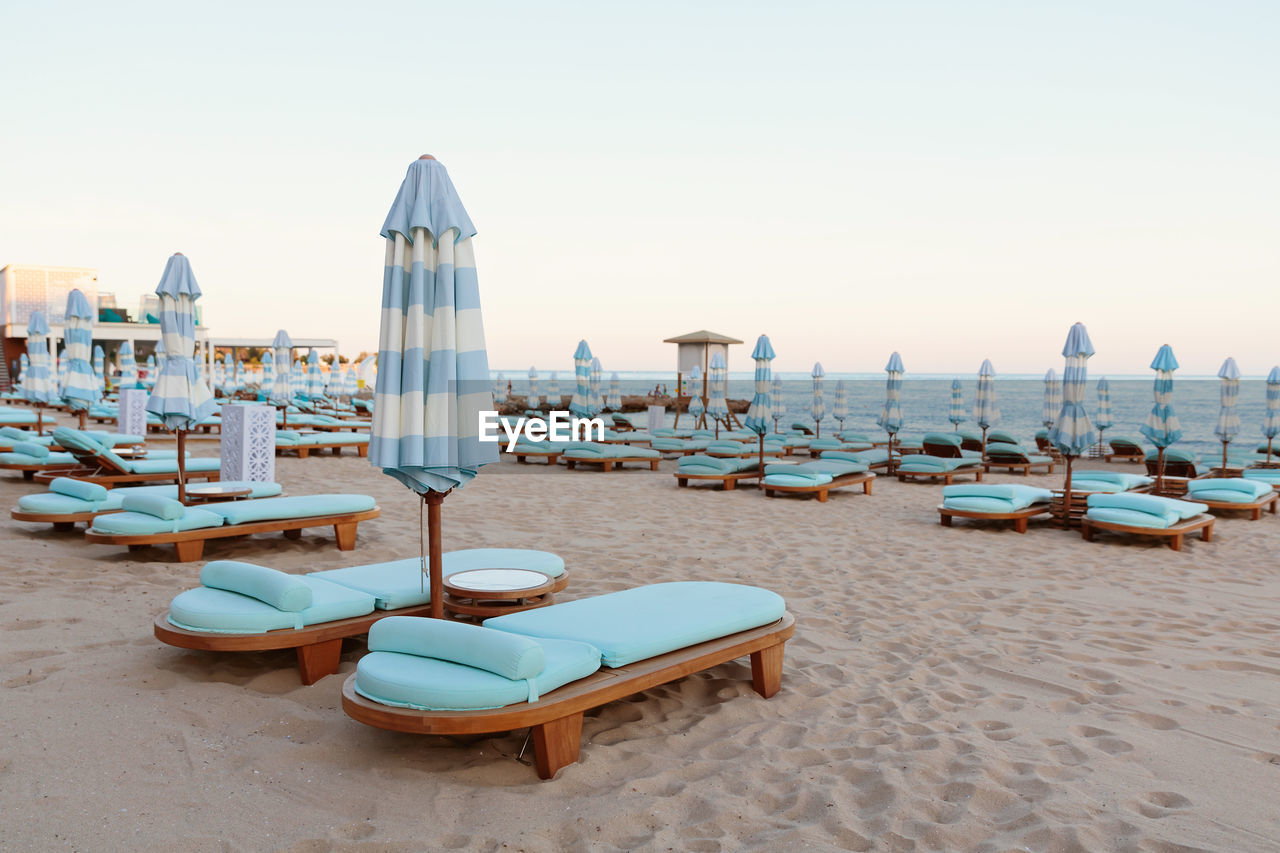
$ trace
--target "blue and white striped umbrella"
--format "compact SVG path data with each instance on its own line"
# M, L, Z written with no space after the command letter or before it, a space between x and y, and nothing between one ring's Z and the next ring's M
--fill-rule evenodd
M1156 373L1153 388L1154 404L1144 423L1139 431L1159 449L1166 448L1180 439L1183 433L1177 416L1172 406L1173 374L1179 366L1170 346L1166 344L1161 346L1150 366Z
M320 357L313 347L308 353L306 371L306 382L303 394L307 399L314 400L325 399L325 382L321 366Z
M1266 406L1262 429L1262 435L1268 439L1267 462L1271 462L1271 449L1272 441L1280 432L1280 366L1274 366L1268 375L1266 381Z
M1099 430L1101 443L1101 432L1114 425L1114 417L1111 404L1109 383L1106 377L1101 377L1097 384L1097 411L1095 419L1095 426Z
M195 345L194 304L202 294L187 258L179 253L170 257L155 292L159 296L161 332L166 354L165 361L147 404L148 411L159 416L166 428L173 430L184 430L211 414L215 407L212 394L207 386L197 379L193 356Z
M962 383L959 378L954 378L951 387L948 415L948 419L958 431L959 425L968 419L966 409L964 404Z
M602 366L598 357L593 357L590 364L589 377L590 398L593 409L593 414L599 413L603 407L603 385Z
M1046 429L1051 428L1056 421L1062 406L1063 384L1059 381L1055 370L1051 368L1046 373L1044 377L1044 397L1042 409L1042 422Z
M694 365L686 381L686 385L690 398L688 406L688 412L695 422L705 414L706 406L703 396L704 384L700 365Z
M506 402L507 394L507 382L503 373L499 372L494 383L493 400L495 405L499 406Z
M154 357L154 364L158 371L162 371L164 366L164 362L167 354L163 337L155 343L153 355Z
M212 388L217 391L224 391L225 383L225 366L222 354L220 354L214 358L212 371L211 384ZM198 374L200 365L197 361L196 365Z
M549 376L546 395L546 403L549 410L553 410L562 404L562 396L560 392L557 374L557 371L552 371Z
M845 381L842 379L837 381L834 397L832 411L832 417L838 421L842 430L843 428L843 421L848 418L848 414L847 391Z
M812 380L812 390L813 396L809 412L815 421L816 435L820 437L821 433L821 423L826 414L826 407L823 395L823 383L825 372L820 363L815 363L811 376Z
M57 363L58 397L65 397L65 392L67 385L67 378L70 364L70 360L66 353L65 347L58 350L57 359Z
M1214 433L1224 444L1228 443L1240 432L1241 422L1237 410L1240 379L1240 372L1234 358L1228 357L1222 365L1217 375L1220 379L1220 410Z
M369 454L371 463L426 498L435 514L440 496L471 481L481 466L498 461L497 444L479 441L479 414L494 407L485 343L472 238L476 232L443 165L433 159L419 159L410 165L380 232L386 246L374 416ZM432 554L433 610L438 603L439 554Z
M776 356L767 335L760 335L751 356L755 362L754 381L754 393L744 423L746 428L760 435L763 442L763 435L771 430L773 426L771 361Z
M355 366L349 363L343 374L342 387L342 394L349 398L353 398L358 394L359 390L358 381Z
M249 380L249 371L245 362L241 359L236 362L236 367L233 379L233 393L245 390Z
M30 361L25 350L19 355L19 373L15 380L16 384L21 387L25 379L27 373L30 368Z
M260 357L261 369L261 376L259 386L259 401L270 401L275 381L274 353L269 349L262 353Z
M782 381L780 377L774 377L771 383L770 396L771 408L775 431L777 430L778 421L785 413L785 406Z
M105 393L106 385L106 367L105 352L100 345L95 345L93 349L93 369L95 377L95 382L100 398Z
M588 418L595 414L590 387L590 366L592 355L586 340L580 340L573 357L575 369L575 387L569 406L569 412L574 416Z
M986 359L982 363L978 375L974 414L974 420L983 431L998 423L1000 419L1000 414L997 404L994 383L995 372L990 360Z
M135 389L141 387L138 378L138 372L132 344L127 340L120 345L117 356L121 372L120 387L124 389Z
M888 375L886 386L886 396L885 403L879 416L877 422L891 437L902 428L903 418L900 404L902 383L905 370L899 353L894 351L885 369Z
M610 378L609 390L607 400L607 407L614 411L620 411L622 407L622 402L619 373L613 372Z
M305 362L301 359L295 359L290 372L290 392L293 398L305 398L307 386L307 378Z
M722 419L727 418L729 413L726 395L726 388L727 366L722 354L717 351L711 358L709 364L709 397L705 413L718 423Z
M147 375L145 379L140 381L140 386L148 389L154 387L158 374L158 369L156 363L156 357L154 353L148 356L145 363L147 370Z
M55 397L48 345L50 330L43 313L39 311L33 311L29 316L26 347L29 365L23 373L23 392L25 399L38 404L50 403Z
M292 340L285 330L279 329L272 342L274 379L269 391L269 401L276 406L288 406L292 399L293 394L292 385Z
M1076 322L1070 329L1062 352L1065 359L1062 389L1063 402L1055 422L1049 429L1047 439L1067 458L1081 455L1092 443L1092 428L1084 404L1087 375L1087 361L1095 352L1085 326ZM1070 482L1068 469L1068 489Z
M536 409L540 408L541 402L538 385L538 374L535 366L530 366L528 373L529 388L526 399L526 407L529 409Z

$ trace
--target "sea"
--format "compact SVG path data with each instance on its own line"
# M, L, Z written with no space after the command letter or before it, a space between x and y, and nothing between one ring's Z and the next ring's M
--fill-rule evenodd
M823 379L823 397L827 412L820 425L823 436L840 428L872 434L882 432L876 421L885 399L885 374L830 372ZM1182 378L1175 377L1173 404L1184 434L1177 446L1211 458L1223 448L1213 431L1220 411L1220 382L1216 377ZM900 437L917 438L931 431L952 431L953 425L947 420L953 375L906 376L903 381L901 399L904 424ZM1000 416L994 427L1012 433L1027 445L1034 444L1035 431L1045 428L1042 419L1045 386L1042 377L1016 376L995 379L996 401ZM1142 377L1108 378L1114 424L1104 435L1133 437L1150 446L1138 431L1153 406L1153 375ZM1265 380L1244 378L1240 383L1237 411L1243 425L1230 450L1247 453L1264 441L1261 430L1265 407ZM806 373L781 373L785 411L776 414L783 429L798 421L812 426L813 379ZM675 375L665 371L618 371L621 395L647 395L658 385L675 394ZM730 372L727 398L749 400L754 394L752 373ZM961 377L967 420L961 427L976 428L973 418L976 376ZM838 381L844 380L849 414L842 424L830 416ZM492 371L495 379L500 372L511 383L513 394L526 395L528 390L527 370ZM573 371L556 371L560 392L567 397L574 389ZM1091 417L1097 411L1096 377L1089 378L1085 406ZM538 391L545 396L549 372L539 371ZM602 393L607 393L610 373L605 374Z

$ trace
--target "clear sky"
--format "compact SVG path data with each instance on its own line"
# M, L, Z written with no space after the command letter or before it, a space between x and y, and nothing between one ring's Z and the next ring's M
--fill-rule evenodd
M446 164L479 230L476 245L491 365L567 369L578 338L586 337L608 370L673 367L675 348L660 339L704 327L746 339L730 365L740 370L758 333L771 335L781 370L878 371L896 348L910 372L971 373L988 357L1002 374L1061 369L1060 349L1072 321L1086 322L1097 350L1090 373L1143 373L1160 343L1172 343L1187 374L1212 374L1229 354L1252 376L1280 361L1280 97L1280 3L1260 2L852 2L436 3L6 3L1 6L0 262L93 266L128 307L157 283L169 253L185 251L205 292L206 319L218 335L337 336L347 352L376 348L383 245L377 233L410 159L429 151Z

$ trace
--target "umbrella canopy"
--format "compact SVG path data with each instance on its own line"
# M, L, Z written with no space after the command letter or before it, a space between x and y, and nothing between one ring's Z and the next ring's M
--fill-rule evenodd
M1058 378L1055 370L1051 368L1046 373L1044 379L1044 399L1042 409L1042 423L1047 429L1052 427L1056 421L1062 406L1062 385Z
M598 357L593 357L590 364L589 377L590 398L594 410L593 413L598 413L602 407L602 366Z
M529 388L526 400L526 407L532 409L537 409L540 405L540 398L538 386L538 374L535 366L530 366L528 373Z
M951 386L948 419L956 428L968 419L964 403L962 383L959 378L954 378Z
M1166 448L1181 439L1182 433L1179 420L1172 406L1173 374L1179 366L1170 346L1166 344L1161 346L1150 366L1156 373L1153 388L1154 405L1139 431L1159 449Z
M785 413L785 407L783 395L783 384L780 377L774 377L771 383L770 396L771 409L776 431L778 419Z
M499 372L494 383L493 400L495 405L500 405L506 402L507 394L507 382L503 373Z
M179 253L170 257L155 292L159 296L161 331L166 357L147 405L147 410L160 417L166 429L183 430L211 414L215 407L212 394L207 386L197 378L194 359L195 335L194 304L202 295L187 258Z
M49 327L43 313L39 311L33 311L29 316L26 345L29 365L23 372L23 394L26 399L35 403L49 403L54 399L55 395L50 367L50 357L48 346Z
M705 413L706 408L702 393L702 374L700 366L694 365L691 370L688 379L690 398L688 409L689 414L696 419L701 417Z
M616 411L621 410L622 406L621 392L619 375L616 371L611 374L607 400L606 402L609 409Z
M891 436L897 433L901 428L903 419L900 404L902 379L905 369L899 353L894 352L885 368L888 375L886 386L886 396L885 403L877 422Z
M586 340L580 340L573 357L575 368L575 387L569 406L569 412L573 415L580 417L589 418L595 414L590 387L590 370L592 355Z
M1280 366L1274 366L1266 378L1266 406L1262 429L1263 436L1268 439L1267 462L1271 463L1271 448L1272 442L1276 435L1280 433Z
M120 387L126 389L131 389L139 387L137 366L131 342L126 340L120 345L117 356L121 372Z
M291 373L292 357L291 353L293 345L290 337L285 330L279 329L274 338L272 344L274 379L269 391L269 401L276 406L287 406L292 398L292 390Z
M348 397L354 397L359 391L358 381L355 366L349 363L343 374L342 387L341 393Z
M554 409L562 403L562 396L560 392L557 375L557 371L552 371L548 380L546 396L546 402L549 409Z
M843 426L843 421L848 418L847 390L844 379L842 379L837 381L834 397L832 411L832 416Z
M226 372L224 358L221 354L214 358L212 373L212 385L216 390L223 391L226 384ZM197 362L197 371L200 365Z
M721 353L717 352L711 357L709 364L709 397L705 412L718 422L729 414L726 396L727 365Z
M268 349L262 353L260 358L261 366L261 375L259 383L259 400L266 400L270 398L275 380L274 357L273 352Z
M235 372L233 379L233 392L243 391L247 384L249 372L244 360L237 360Z
M1079 456L1088 448L1092 440L1092 427L1084 407L1085 387L1087 376L1087 361L1095 352L1084 324L1076 323L1071 328L1062 352L1065 359L1065 366L1062 384L1062 406L1048 433L1048 440L1067 457Z
M95 345L93 351L93 369L95 377L95 384L100 397L105 392L106 382L106 371L105 352L100 345Z
M306 379L303 391L303 396L308 399L322 399L325 395L325 382L321 366L320 357L313 347L308 353L306 364Z
M30 361L25 350L19 355L19 372L15 379L15 384L21 386L30 367Z
M754 383L754 394L744 423L747 429L757 433L763 437L773 426L771 361L776 356L767 335L760 335L751 356L755 362Z
M156 356L152 354L148 356L146 361L147 375L146 379L139 384L149 388L154 386L157 377Z
M58 396L65 396L65 392L67 385L67 379L70 363L69 357L67 356L65 347L58 350L57 357L57 368Z
M978 374L977 388L975 400L974 420L984 431L999 422L1000 414L996 401L996 393L994 385L995 372L990 359L985 359L982 364Z
M825 402L823 398L823 382L825 371L820 363L815 363L811 376L812 380L813 396L810 411L817 428L817 433L820 437L821 420L825 417L826 411Z
M1101 377L1097 384L1097 397L1098 403L1095 424L1100 433L1114 425L1114 417L1111 404L1109 383L1106 377Z
M1237 412L1240 378L1240 372L1234 359L1229 357L1223 363L1217 375L1220 379L1220 411L1214 432L1223 443L1228 443L1240 432L1241 422Z

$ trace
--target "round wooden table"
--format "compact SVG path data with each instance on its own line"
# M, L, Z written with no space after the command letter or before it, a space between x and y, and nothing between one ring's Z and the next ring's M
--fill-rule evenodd
M241 486L229 486L218 483L208 483L210 484L192 485L185 487L187 503L207 503L234 500L252 495L252 488Z
M477 620L549 605L554 601L552 591L554 580L542 572L525 569L492 568L466 570L454 573L444 579L443 607L450 615L470 617Z

